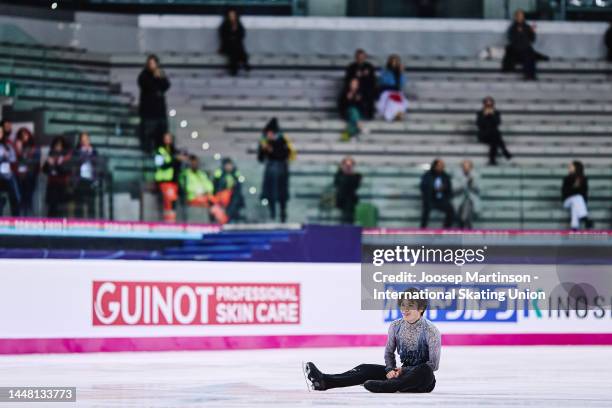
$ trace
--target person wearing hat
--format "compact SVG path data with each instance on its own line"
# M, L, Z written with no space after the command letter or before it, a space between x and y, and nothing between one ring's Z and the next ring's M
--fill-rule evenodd
M213 178L214 192L216 203L222 206L225 210L226 218L225 222L230 222L239 218L240 214L240 210L244 207L244 198L242 194L242 175L236 167L231 158L223 158L221 167L214 172Z
M433 323L423 316L428 306L428 300L419 289L412 287L399 294L398 304L402 317L392 322L389 328L387 341L384 355L385 365L379 364L361 364L350 370L339 374L324 374L311 361L304 365L305 376L310 382L313 389L317 391L323 391L335 388L362 385L369 391L375 393L393 393L397 392L412 393L427 393L432 392L436 384L434 372L438 370L441 352L441 336L439 331ZM400 355L401 367L396 367L396 352Z
M265 164L264 174L261 199L266 200L269 210L271 220L276 220L276 210L277 202L280 209L280 221L284 223L287 218L287 212L286 205L289 198L289 172L288 163L291 152L289 145L280 128L276 118L272 118L265 127L262 133L258 149L258 160Z

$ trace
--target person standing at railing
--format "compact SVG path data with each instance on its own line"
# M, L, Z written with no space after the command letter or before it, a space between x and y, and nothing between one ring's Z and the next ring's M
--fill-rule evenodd
M275 220L276 216L276 206L278 202L280 209L280 220L283 224L287 218L287 211L286 206L289 199L289 166L288 164L291 152L288 143L280 129L277 118L271 119L263 130L258 149L258 160L265 164L264 176L262 190L261 199L267 201L271 220Z
M6 201L6 199L2 194L7 193L10 206L11 216L18 216L20 209L20 193L15 173L15 168L17 161L16 152L8 139L10 134L5 133L5 128L0 125L0 215L2 215Z
M49 154L43 165L43 173L47 175L47 184L45 200L47 205L47 215L50 217L62 217L66 216L67 210L67 204L70 199L69 187L71 171L70 167L72 154L64 137L58 136L52 140L50 148Z
M98 177L97 167L98 155L96 149L92 146L88 132L82 132L79 136L79 141L74 153L77 174L75 190L75 216L78 218L95 218L95 206L96 190L98 183L97 177Z
M587 206L588 198L588 180L585 174L583 162L578 161L574 161L569 165L568 174L563 180L561 192L562 193L563 207L570 210L570 214L571 220L570 225L573 230L578 230L583 221L586 229L592 229L594 225L593 221L588 216L588 210Z
M33 209L33 198L37 185L40 168L40 162L41 156L40 149L36 144L33 136L31 132L28 128L23 127L18 130L15 143L15 148L17 156L17 179L21 196L20 215L25 216L32 216L34 212Z
M173 135L167 131L163 136L161 145L157 149L154 158L156 170L154 176L161 199L163 212L163 220L167 222L176 222L176 202L178 199L178 173L181 162L187 161L187 156L177 152L175 148Z
M227 56L228 60L229 71L232 76L237 75L240 66L244 67L248 72L251 68L249 64L249 58L244 46L244 40L246 33L244 27L241 22L240 17L235 9L229 9L225 15L223 21L218 30L220 43L219 53Z
M140 123L140 136L141 148L146 152L151 152L153 148L161 143L162 136L168 131L167 110L165 95L170 87L170 82L161 68L159 60L156 55L148 55L146 65L138 77L138 83L140 90L140 101L139 105Z

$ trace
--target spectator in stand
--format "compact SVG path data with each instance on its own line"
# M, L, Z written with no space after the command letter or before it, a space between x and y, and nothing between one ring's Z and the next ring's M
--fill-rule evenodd
M41 152L39 148L36 144L33 136L31 132L28 128L23 127L18 130L15 143L15 149L17 156L17 179L21 196L21 216L32 216L34 212L33 199L34 194L37 184L40 167Z
M507 149L502 137L499 127L501 123L501 114L495 107L495 100L490 96L488 96L483 99L483 107L477 114L477 118L476 122L478 130L478 140L482 143L489 145L489 165L496 165L497 163L496 159L498 151L500 149L508 161L513 157Z
M159 60L156 55L148 55L146 65L138 77L138 83L140 90L140 102L139 106L140 122L140 140L142 149L146 152L152 152L155 146L160 145L162 136L168 131L167 111L165 94L170 87L170 83L163 70L161 69Z
M344 84L345 88L349 87L349 83L356 77L359 81L360 86L359 86L363 99L363 117L366 119L373 119L374 115L374 105L377 85L375 68L371 63L367 61L368 56L364 50L358 49L355 53L355 61L348 66L345 73Z
M537 80L536 65L537 60L549 60L548 57L535 51L532 44L536 41L535 25L529 25L525 20L525 12L521 9L517 9L514 15L514 21L509 28L507 34L509 43L506 47L506 51L502 63L502 71L514 71L516 63L520 63L522 66L525 80Z
M456 180L454 193L455 197L458 202L458 209L457 220L460 228L465 229L472 229L474 219L480 211L481 205L478 174L474 170L473 162L470 160L463 160L461 164L461 170L455 179Z
M242 193L242 186L243 178L233 161L229 158L223 158L221 168L217 169L214 174L214 190L217 201L225 210L227 222L236 221L240 216L240 211L244 206L244 197Z
M79 136L79 141L77 146L73 155L78 167L78 173L75 190L75 216L78 218L95 218L95 207L96 189L98 184L97 179L97 163L98 155L96 149L92 146L88 132L82 132Z
M12 137L13 126L12 126L12 121L4 119L0 121L0 126L3 130L4 134L7 139L8 142L13 143L14 141Z
M449 228L453 225L455 214L451 201L453 192L450 176L445 172L445 162L441 159L435 159L432 163L430 169L422 177L420 185L422 200L421 228L426 228L428 225L430 211L433 209L439 210L445 214L444 224L444 228Z
M607 60L608 62L612 62L612 22L610 22L609 25L608 29L607 29L604 37L604 41L607 51Z
M21 199L17 179L15 175L15 168L17 161L16 152L8 139L9 135L5 133L6 126L0 126L0 215L2 215L6 201L3 193L7 193L10 206L10 211L12 216L18 216L20 211L20 203Z
M184 192L188 206L205 208L209 210L209 215L217 222L221 224L226 224L229 220L225 210L231 200L231 190L227 190L230 194L221 194L215 195L214 185L205 172L200 169L200 165L198 157L194 155L189 155L189 166L182 171L179 179L179 183L183 192Z
M229 9L225 15L223 21L218 30L219 34L220 42L219 52L227 56L228 60L228 65L231 76L236 76L241 65L245 70L249 71L250 67L247 54L244 46L245 30L241 22L240 17L235 9Z
M583 221L586 228L590 230L594 226L593 222L589 219L587 206L588 196L588 181L585 175L583 163L579 161L573 161L569 166L568 175L563 179L562 192L563 207L570 210L571 220L570 226L574 230L578 230Z
M47 205L47 213L49 217L64 217L67 213L67 205L70 200L69 186L71 173L70 168L70 164L72 155L66 140L61 135L52 140L48 156L43 165L43 173L47 175L47 184L45 201Z
M268 123L264 129L259 145L258 152L258 160L265 164L265 168L261 199L267 201L271 219L276 220L276 205L278 202L280 209L280 221L284 223L287 217L286 204L289 198L289 172L288 163L290 151L287 141L284 136L279 127L277 119L273 118Z
M404 68L398 55L391 55L388 59L386 67L380 74L379 81L380 95L377 104L377 110L387 121L402 120L408 107L408 103L403 91L406 81L404 73Z
M167 222L176 222L176 202L178 198L178 172L181 162L186 161L185 155L176 151L174 143L174 139L172 133L166 132L163 137L161 145L157 149L154 158L156 169L154 177L156 182L161 199L163 212L163 220Z
M353 78L342 92L339 102L339 110L341 115L347 122L347 128L342 134L342 141L347 141L354 137L357 137L360 133L364 132L364 128L362 122L365 112L365 101L362 93L359 79Z
M334 186L336 190L336 207L341 210L342 215L341 222L344 224L354 224L355 208L359 200L357 193L361 183L362 175L354 171L355 163L353 157L347 156L342 161L334 178Z

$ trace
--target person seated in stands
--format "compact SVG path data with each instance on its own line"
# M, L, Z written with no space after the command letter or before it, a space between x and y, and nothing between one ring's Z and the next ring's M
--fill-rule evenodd
M453 206L451 202L453 191L450 177L445 171L445 162L441 159L435 159L432 163L429 170L421 177L420 188L422 200L421 228L425 228L428 226L430 211L433 209L439 210L445 214L444 223L444 228L449 228L453 225L455 214Z
M455 188L453 193L458 204L458 208L457 221L461 229L473 229L473 221L479 212L481 207L479 183L479 178L477 174L474 170L474 166L472 160L463 160L461 164L461 170L455 179L456 180L454 184Z
M37 183L40 170L40 164L41 154L40 149L35 142L34 137L28 128L22 127L17 132L15 144L15 149L17 156L17 179L21 198L20 215L25 216L33 216L33 198Z
M139 109L140 121L139 137L140 135L141 148L148 153L152 152L155 146L160 145L162 136L168 131L167 112L165 94L170 87L170 82L161 68L159 60L156 55L148 55L146 65L138 77L138 83L140 90Z
M361 91L360 81L358 78L354 78L349 81L345 89L343 89L339 102L339 110L341 115L347 122L347 128L342 134L341 141L347 141L354 137L356 137L364 131L362 120L365 114L365 102L364 97Z
M271 220L275 220L276 216L276 203L280 208L280 221L284 223L287 217L286 204L289 198L289 168L288 163L291 151L288 142L280 128L276 118L272 118L263 130L258 149L258 160L265 164L264 176L261 197L262 200L267 201Z
M507 149L499 129L501 122L501 114L495 107L495 100L490 96L488 96L483 99L483 107L477 114L476 124L478 129L477 137L480 142L489 145L489 165L497 165L496 157L500 149L508 161L513 157Z
M344 224L354 224L355 208L359 200L357 193L361 183L362 175L354 171L355 163L353 157L347 156L342 161L334 177L334 186L336 190L336 207L342 211L341 222Z
M231 158L223 158L221 167L215 171L213 180L214 188L214 193L218 204L225 209L226 218L226 222L230 222L239 219L240 215L240 211L244 206L244 197L242 193L242 183L244 179Z
M574 161L569 165L568 174L563 180L562 193L563 207L570 210L570 216L571 218L570 225L573 230L578 230L582 222L588 230L594 227L593 222L589 219L587 206L588 196L588 181L584 171L584 166L582 162L578 161Z
M161 197L164 221L169 222L176 222L176 202L178 199L178 186L177 181L181 163L187 159L184 154L177 152L174 143L174 139L172 133L166 132L162 139L162 144L157 148L154 159L156 169L154 178Z
M379 81L380 95L377 104L377 110L387 121L402 120L408 107L408 103L403 91L406 81L404 73L404 68L399 55L391 55L388 59L385 69L381 71Z
M45 200L47 207L47 213L48 217L64 217L67 213L67 205L71 198L69 189L71 178L71 170L70 166L72 157L71 151L64 137L58 136L52 140L48 156L42 167L43 173L47 175L47 184Z
M363 117L366 119L373 119L374 115L374 105L377 85L375 68L371 63L367 61L367 53L362 49L357 49L355 52L355 61L346 68L344 80L345 89L349 87L349 83L355 78L359 79L360 88L359 86L363 99Z
M17 179L15 173L15 167L17 162L17 158L15 150L9 140L9 134L5 132L5 127L0 125L0 216L2 215L6 201L4 194L5 192L8 196L11 214L13 216L18 216L20 211L20 203L21 199Z
M608 62L612 62L612 22L610 22L608 28L605 33L604 39L604 43L606 47L607 51L607 60Z
M222 190L219 194L215 195L214 185L206 173L200 169L200 165L198 157L194 155L189 155L189 166L182 171L179 180L180 187L186 196L187 205L194 207L200 207L209 209L209 214L214 220L220 224L224 224L229 221L225 210L231 200L231 190ZM229 191L224 194L223 191Z
M514 15L514 20L508 30L507 35L509 43L506 47L506 49L502 64L503 71L513 71L517 63L521 63L523 70L524 78L528 80L537 80L536 67L537 60L549 60L548 57L535 51L532 45L536 40L535 26L529 25L525 19L525 12L521 9L517 9Z
M229 9L225 15L223 21L218 30L220 41L219 53L226 55L228 59L229 72L233 76L237 75L239 67L242 66L248 72L251 68L248 61L249 58L244 46L245 30L241 22L240 17L235 9Z
M94 218L96 211L95 201L97 185L97 167L98 153L91 143L89 135L86 131L79 134L78 144L73 154L77 168L77 178L75 190L75 216L78 218Z

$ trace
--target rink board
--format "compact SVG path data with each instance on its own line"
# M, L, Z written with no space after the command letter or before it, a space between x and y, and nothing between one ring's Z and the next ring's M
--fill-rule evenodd
M360 305L360 264L177 262L65 260L1 260L0 265L0 354L22 353L230 349L315 347L377 346L384 344L389 322L397 317L397 311L362 311ZM445 345L501 345L612 344L612 315L610 311L589 313L583 316L557 311L540 311L506 310L487 317L467 312L450 320L439 320L433 315L427 315L440 327Z

